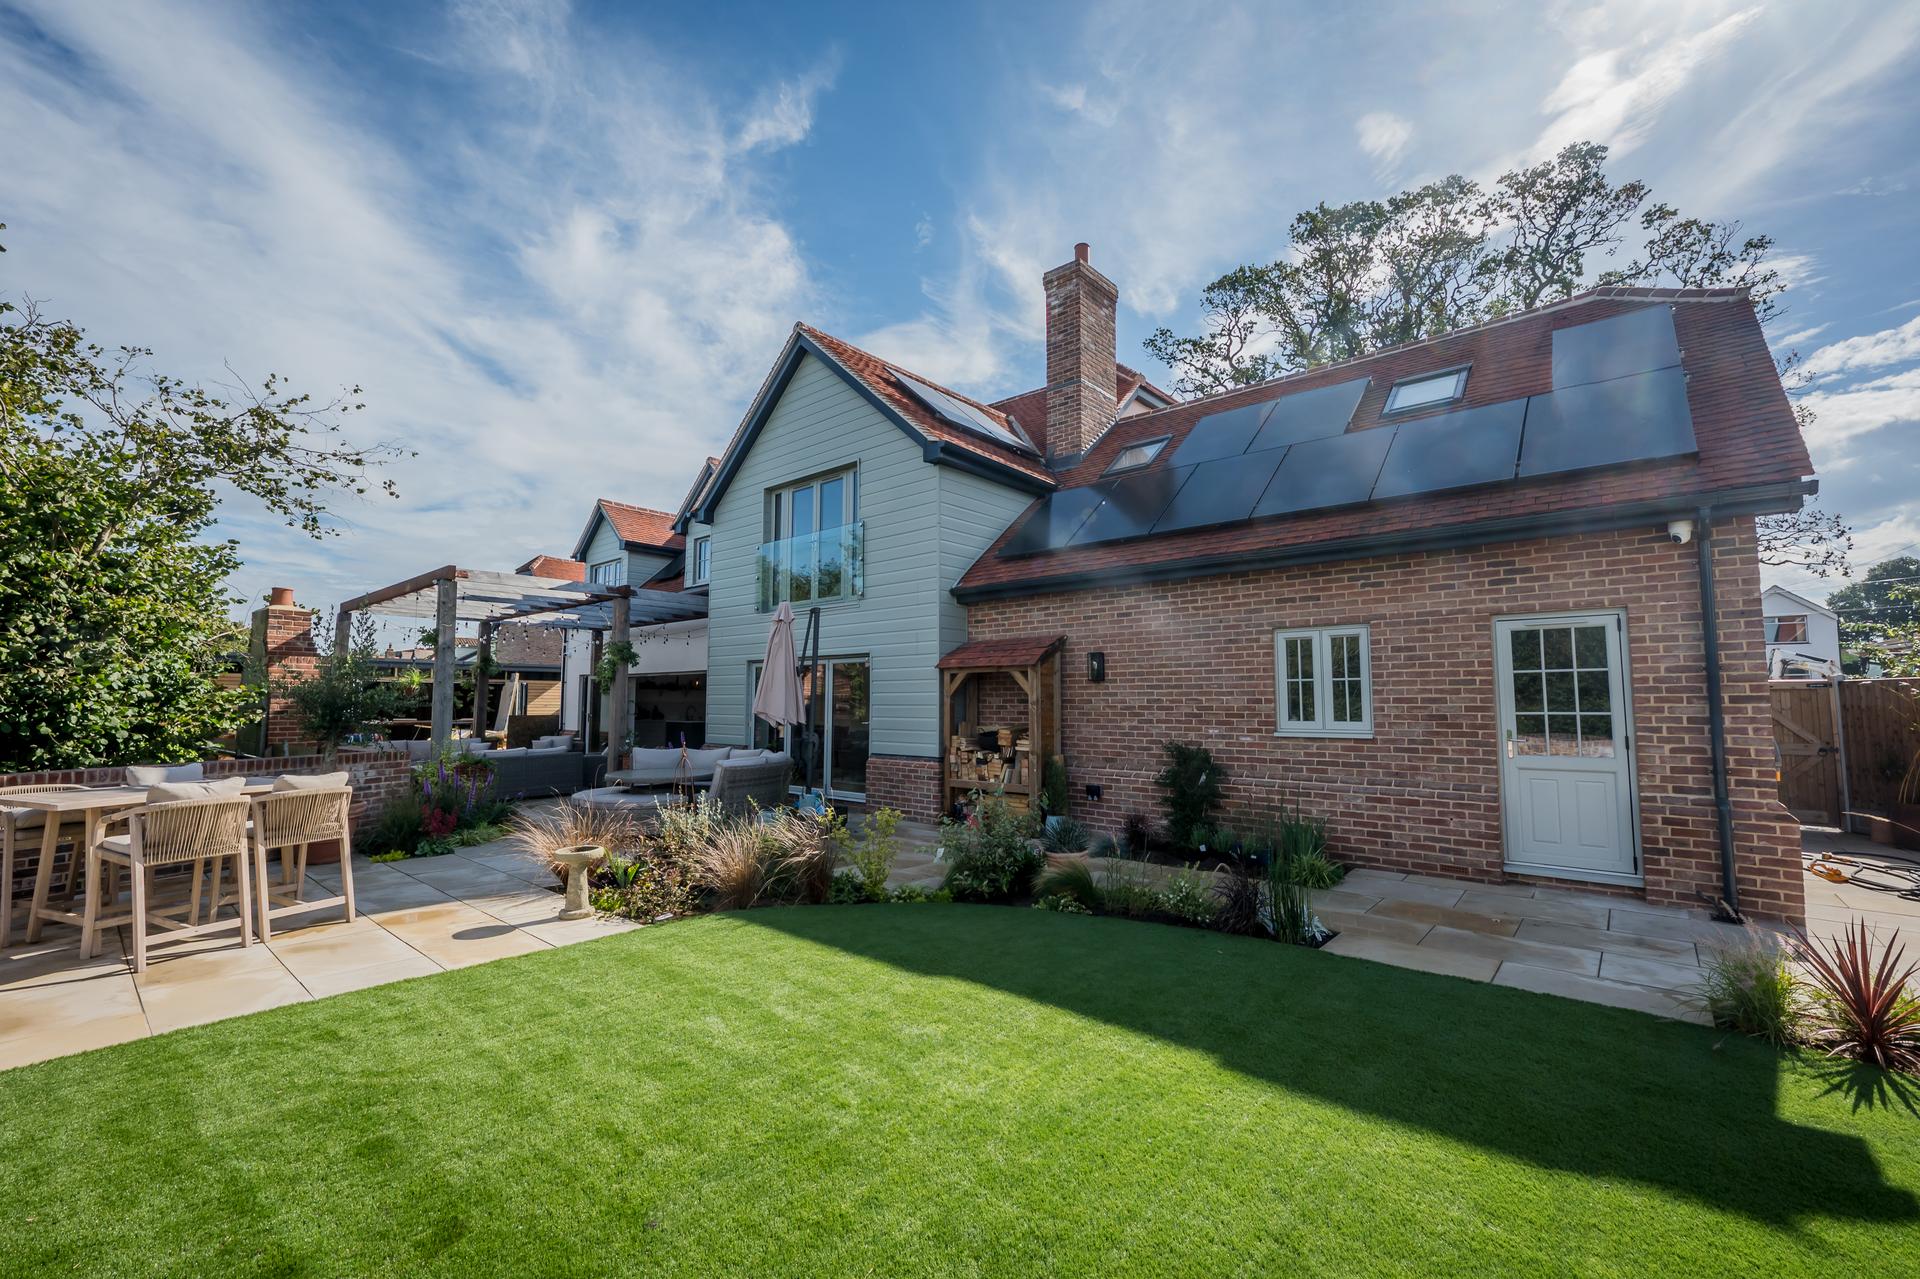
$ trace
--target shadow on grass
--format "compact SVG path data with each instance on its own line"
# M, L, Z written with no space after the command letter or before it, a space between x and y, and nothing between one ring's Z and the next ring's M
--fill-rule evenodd
M1794 1123L1778 1114L1781 1055L1745 1039L1715 1047L1712 1031L1639 1014L1247 939L1157 925L993 907L870 907L749 910L734 918L914 973L966 981L1207 1054L1232 1070L1283 1089L1480 1147L1545 1169L1629 1181L1782 1228L1812 1217L1881 1222L1920 1220L1915 1194L1884 1179L1872 1148L1858 1136ZM1912 1094L1883 1078L1877 1085L1856 1081L1835 1089L1879 1105Z
M1902 1109L1912 1119L1920 1119L1920 1087L1913 1081L1862 1062L1830 1057L1810 1056L1808 1071L1823 1082L1823 1096L1842 1096L1854 1111Z

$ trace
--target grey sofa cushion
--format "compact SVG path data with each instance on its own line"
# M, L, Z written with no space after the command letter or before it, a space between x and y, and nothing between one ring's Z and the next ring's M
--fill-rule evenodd
M133 765L125 767L125 781L128 786L152 786L163 783L204 781L204 766L198 762L178 765Z
M343 771L324 774L288 774L277 777L271 787L277 792L317 789L335 789L348 787L350 783L350 773Z

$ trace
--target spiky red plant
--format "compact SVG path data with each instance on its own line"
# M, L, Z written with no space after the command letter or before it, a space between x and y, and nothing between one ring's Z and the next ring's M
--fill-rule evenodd
M1920 998L1907 989L1920 967L1920 962L1902 964L1905 950L1894 931L1876 957L1866 922L1856 919L1840 936L1825 943L1799 935L1794 950L1808 968L1821 994L1822 1013L1808 1040L1831 1055L1851 1057L1891 1070L1920 1075Z

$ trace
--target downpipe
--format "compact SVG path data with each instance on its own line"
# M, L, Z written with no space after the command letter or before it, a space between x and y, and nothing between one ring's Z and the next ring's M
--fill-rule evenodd
M1733 812L1729 789L1716 596L1712 554L1712 508L1702 507L1698 513L1694 531L1698 554L1706 692L1708 707L1714 802L1716 808L1722 879L1721 897L1715 902L1714 918L1721 922L1744 924L1739 908L1735 856Z

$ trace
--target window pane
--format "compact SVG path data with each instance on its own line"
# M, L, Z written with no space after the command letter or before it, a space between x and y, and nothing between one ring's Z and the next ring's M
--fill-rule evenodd
M1546 709L1553 712L1571 712L1576 710L1574 675L1570 672L1549 672L1545 677Z
M1515 755L1544 755L1546 751L1546 724L1544 715L1516 715L1515 724L1514 751Z
M835 662L832 667L833 700L830 716L830 765L833 790L864 794L866 789L870 713L869 668L867 662Z
M813 487L809 485L793 489L791 497L791 522L790 535L797 537L812 533L816 527L815 518L816 513Z
M825 529L838 527L846 522L845 503L845 492L846 484L843 478L836 477L819 483L819 527Z
M1577 676L1578 705L1582 712L1611 712L1609 679L1606 670L1595 671L1581 671Z
M1549 754L1555 756L1572 756L1578 753L1578 716L1550 714L1547 718Z
M1581 744L1581 755L1597 758L1611 758L1615 755L1616 747L1613 737L1613 723L1611 715L1597 715L1583 714L1580 718Z
M1361 636L1348 634L1333 636L1329 638L1331 714L1332 721L1345 724L1357 724L1365 721L1361 655Z
M1576 629L1576 643L1579 667L1587 669L1604 669L1607 665L1607 647L1606 628L1602 626L1583 626Z
M1541 670L1541 647L1540 632L1536 627L1512 630L1510 637L1510 647L1513 667L1517 670Z
M1548 670L1571 669L1574 665L1573 654L1572 629L1557 627L1542 632L1544 668Z
M1518 672L1513 677L1515 709L1522 712L1537 712L1544 709L1544 686L1541 674L1528 672Z

